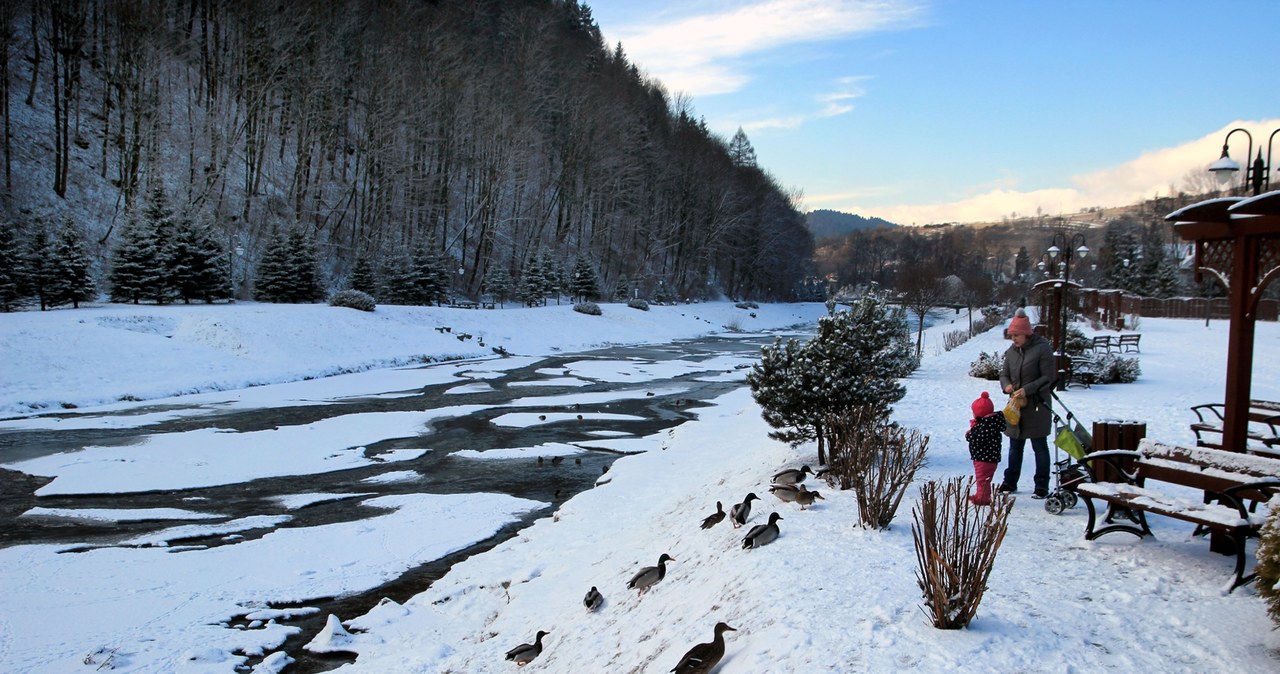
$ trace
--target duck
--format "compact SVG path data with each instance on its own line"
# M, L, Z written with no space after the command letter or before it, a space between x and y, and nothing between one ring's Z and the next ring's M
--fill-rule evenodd
M731 507L729 516L734 528L738 528L744 525L748 521L750 513L750 502L760 498L752 492L747 495L742 502Z
M804 485L798 485L775 484L770 487L769 491L779 499L784 502L795 502L798 494L800 490L804 489Z
M804 465L799 469L786 469L775 474L772 479L773 483L779 485L793 485L804 481L807 475L813 475L815 474L808 465Z
M783 519L777 512L773 512L770 516L767 524L757 525L750 530L744 538L742 544L743 549L751 549L760 547L769 544L778 538L780 531L777 522Z
M554 466L558 466L562 464L564 460L564 456L553 456L550 463Z
M593 612L599 609L603 603L603 598L596 586L592 586L583 599L583 603L587 610Z
M725 642L723 634L727 631L736 631L736 629L723 622L715 624L713 641L695 645L688 651L671 671L676 674L707 674L719 663L725 652Z
M666 569L665 563L669 561L678 561L674 558L670 557L667 553L663 553L660 557L656 566L644 567L634 575L627 585L629 589L637 589L640 596L651 587L660 581L665 577Z
M817 490L808 490L803 488L796 493L795 502L801 506L801 510L804 510L815 503L815 499L826 500Z
M508 651L505 656L506 660L515 662L519 666L526 664L538 656L543 651L542 638L550 633L540 630L536 633L535 642L531 644L526 643L515 647Z
M710 529L724 519L726 515L721 502L717 500L716 505L716 512L703 519L701 526L702 529Z

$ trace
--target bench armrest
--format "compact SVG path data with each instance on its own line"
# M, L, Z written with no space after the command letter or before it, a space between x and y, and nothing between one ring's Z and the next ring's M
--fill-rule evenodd
M1242 499L1237 496L1240 492L1261 490L1273 495L1280 491L1280 478L1265 478L1235 485L1224 490L1221 494L1223 501L1232 506L1238 511L1242 519L1249 520L1249 511L1245 506Z
M1221 423L1225 421L1224 414L1224 405L1221 403L1208 403L1191 406L1190 410L1194 412L1201 423ZM1205 411L1212 412L1213 418L1206 418Z
M1109 466L1113 473L1123 479L1125 483L1140 486L1142 481L1137 476L1137 471L1131 468L1126 470L1122 461L1128 459L1135 463L1143 458L1143 454L1139 452L1130 450L1104 450L1087 454L1078 461L1079 464L1091 466L1094 475L1098 475L1099 463Z

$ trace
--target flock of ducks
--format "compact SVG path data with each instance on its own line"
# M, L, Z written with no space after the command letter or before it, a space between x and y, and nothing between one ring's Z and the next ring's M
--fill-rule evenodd
M687 651L671 672L675 674L709 674L724 656L726 647L724 633L737 630L724 622L717 622L712 641L697 644ZM806 509L819 499L825 500L818 491L807 489L802 483L808 475L819 476L823 471L814 472L809 466L805 465L798 469L787 469L774 474L769 491L783 502L794 502ZM728 518L735 529L744 526L750 518L751 502L760 498L752 491L726 513L721 502L716 501L716 511L702 520L701 529L709 529ZM666 562L678 561L664 552L658 559L656 565L643 567L629 579L626 588L637 590L637 596L641 596L666 576ZM770 514L767 523L753 526L742 540L742 548L750 550L772 543L781 535L778 524L783 518L775 511ZM539 629L533 643L520 644L506 653L506 659L522 666L537 657L543 651L542 638L550 633ZM583 598L583 604L588 612L598 611L604 604L603 594L593 585Z

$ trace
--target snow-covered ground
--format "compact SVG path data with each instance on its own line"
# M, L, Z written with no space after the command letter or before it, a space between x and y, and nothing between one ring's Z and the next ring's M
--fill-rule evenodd
M813 445L793 449L771 440L748 391L740 389L699 410L699 420L644 440L624 439L643 452L617 460L602 483L492 550L461 563L434 586L403 605L387 602L365 616L337 616L312 646L360 653L348 672L504 672L515 668L502 654L546 629L545 651L524 670L550 672L667 672L694 643L710 640L716 621L734 626L720 672L1003 671L1263 672L1280 670L1280 646L1252 585L1227 594L1232 559L1216 555L1182 523L1153 517L1154 541L1119 534L1084 542L1084 506L1053 516L1028 497L1018 498L983 604L969 630L936 631L922 611L910 525L916 487L912 486L889 531L860 530L853 495L816 484L826 498L804 512L767 494L769 476L783 467L817 463ZM488 311L381 307L373 315L321 306L109 307L0 316L0 341L6 353L0 393L0 429L134 423L142 434L161 411L126 418L95 418L92 405L186 393L185 401L213 395L221 404L296 404L291 385L244 387L341 372L360 373L319 381L333 397L399 389L396 384L423 371L392 367L432 358L485 355L495 345L522 356L687 337L725 329L758 330L812 320L826 311L821 305L766 305L749 312L722 302L638 311L607 304L602 318L576 314L566 307ZM0 671L91 672L108 660L118 672L232 672L240 661L232 650L271 652L288 631L266 604L357 591L473 541L539 504L499 494L408 497L374 503L388 514L355 523L279 531L241 544L178 552L158 540L64 555L67 546L27 545L0 549ZM1190 404L1222 399L1227 323L1142 319L1141 380L1064 393L1064 401L1082 420L1129 419L1146 422L1148 437L1190 444ZM947 319L927 331L924 364L910 379L893 418L930 436L930 460L919 479L945 479L972 471L963 439L971 402L984 389L997 397L999 385L966 375L978 353L1004 350L996 329L946 353L941 334L962 326ZM235 453L232 440L191 436L177 468L139 458L149 444L16 462L0 455L6 467L54 477L50 493L82 493L91 475L97 492L240 481L276 470L260 461L228 460L184 474L181 467ZM752 525L779 511L782 536L761 550L741 550L742 529L698 527L719 500L727 508L754 490ZM1280 325L1258 325L1253 397L1280 400ZM362 456L325 447L317 459L301 442L284 444L299 472L348 467ZM351 446L366 424L393 423L382 418L346 421L334 428L277 430ZM625 588L628 578L665 552L674 557L665 579L642 597ZM209 523L194 519L182 528L229 535L270 522ZM473 365L472 387L502 376L503 359ZM593 585L606 597L598 613L584 611L580 598ZM320 494L280 505L280 519L309 502L351 496ZM75 416L58 421L28 413L76 405ZM275 653L258 666L261 672L285 668L288 656ZM225 620L258 606L250 625L226 626ZM124 519L129 513L105 511L80 516ZM443 365L439 377L457 376L457 367Z

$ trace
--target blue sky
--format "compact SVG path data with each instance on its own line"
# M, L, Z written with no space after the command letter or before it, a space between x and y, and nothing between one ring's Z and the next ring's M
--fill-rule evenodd
M1013 214L1066 214L1092 206L1122 205L1189 187L1219 155L1226 132L1243 125L1252 132L1254 153L1280 125L1279 2L1275 0L586 0L610 45L620 41L631 60L675 94L684 93L711 129L727 138L744 127L761 163L784 187L802 189L804 210L828 208L910 224L1000 219ZM1231 138L1231 156L1242 162L1248 143L1243 133Z

